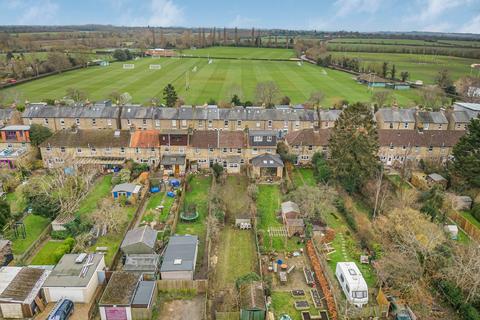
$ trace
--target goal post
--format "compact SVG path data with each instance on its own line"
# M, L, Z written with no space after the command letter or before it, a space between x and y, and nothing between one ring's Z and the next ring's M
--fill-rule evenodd
M133 64L123 64L123 69L134 69L135 67L135 65Z
M150 64L149 67L150 70L159 70L161 69L161 65L159 64Z

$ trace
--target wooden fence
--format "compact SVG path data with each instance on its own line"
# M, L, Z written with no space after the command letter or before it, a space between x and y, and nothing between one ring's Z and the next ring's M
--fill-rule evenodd
M194 290L200 294L206 293L208 288L208 279L200 279L198 280L157 280L158 292L179 291Z
M478 242L480 242L480 229L464 217L459 213L455 211L451 211L453 212L450 212L449 216L464 232L474 240Z

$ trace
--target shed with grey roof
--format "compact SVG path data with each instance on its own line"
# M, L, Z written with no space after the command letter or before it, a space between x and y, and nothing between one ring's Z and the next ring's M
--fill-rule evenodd
M153 278L157 273L159 268L160 260L160 255L156 254L127 254L123 268L124 272L125 271L143 275L147 275Z
M114 199L117 199L121 197L121 196L125 196L127 199L133 196L134 197L138 197L139 194L141 189L141 185L139 185L131 183L121 183L121 184L114 185L116 186L112 189L112 194Z
M162 279L175 280L192 280L194 275L198 249L198 237L193 235L176 235L170 237L169 242L165 250L162 264L160 270Z
M123 241L121 245L121 249L123 253L128 255L133 254L154 254L156 247L156 243L158 231L155 230L148 226L144 226L142 227L135 228L127 232Z
M145 319L152 319L152 314L157 295L156 281L139 281L131 305L131 311L132 319L140 320Z

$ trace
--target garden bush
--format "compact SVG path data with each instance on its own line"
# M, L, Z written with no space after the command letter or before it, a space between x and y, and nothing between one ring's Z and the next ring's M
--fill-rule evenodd
M472 216L476 218L479 222L480 220L480 203L477 203L473 205L471 212Z

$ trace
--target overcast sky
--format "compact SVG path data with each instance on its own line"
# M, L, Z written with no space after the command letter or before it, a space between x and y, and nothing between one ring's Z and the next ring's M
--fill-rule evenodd
M104 24L139 26L151 25L155 26L220 27L245 27L295 29L366 31L428 31L480 33L480 0L303 0L232 0L80 0L0 0L0 25L41 25Z

